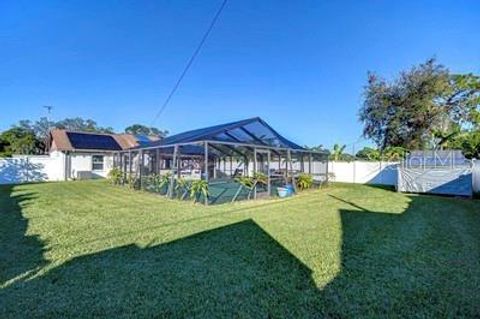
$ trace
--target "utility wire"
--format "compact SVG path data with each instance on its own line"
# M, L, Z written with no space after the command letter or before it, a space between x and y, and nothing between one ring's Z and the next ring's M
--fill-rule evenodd
M179 77L166 99L155 116L152 121L151 125L152 127L164 111L173 96L177 90L183 79L199 53L201 49L208 37L216 23L226 4L228 0L224 0L214 16L206 32L199 43L196 48Z

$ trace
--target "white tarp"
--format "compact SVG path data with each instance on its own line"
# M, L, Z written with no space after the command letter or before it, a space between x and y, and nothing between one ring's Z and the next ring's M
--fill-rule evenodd
M443 167L437 168L423 168L401 167L398 168L398 182L397 187L400 192L424 193L441 194L445 195L472 196L472 171L470 167L463 166L450 168Z

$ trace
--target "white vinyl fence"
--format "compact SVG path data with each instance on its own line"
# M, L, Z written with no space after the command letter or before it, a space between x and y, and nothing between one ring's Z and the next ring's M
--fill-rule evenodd
M473 178L473 191L476 192L480 192L480 160L475 160L473 164L473 168L472 172Z
M0 184L13 184L29 182L52 181L57 181L64 180L64 160L63 156L54 156L44 155L42 156L16 156L12 158L0 158Z
M49 155L41 156L16 156L12 158L0 158L0 184L12 184L28 182L47 181L60 181L65 180L65 159L63 153L56 152ZM351 162L329 162L328 169L331 181L351 183L368 184L397 185L397 162L379 162L353 161ZM473 166L473 190L480 193L480 160L475 160Z
M341 162L333 162L329 162L329 168L330 178L332 181L339 182L366 184L397 185L397 170L398 162L373 162L363 161Z

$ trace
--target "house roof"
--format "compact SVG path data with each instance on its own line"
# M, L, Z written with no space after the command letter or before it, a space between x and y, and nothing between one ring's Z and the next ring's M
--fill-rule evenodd
M170 136L164 139L146 144L145 147L150 147L170 145L203 141L211 141L230 142L240 144L244 144L284 148L299 149L305 149L282 136L278 133L264 121L260 117L255 117L249 119L193 130Z
M81 150L94 150L117 151L140 146L144 144L146 139L153 141L159 140L157 138L147 137L139 137L129 134L111 134L87 132L72 131L60 129L55 129L50 132L49 143L50 150L68 151Z

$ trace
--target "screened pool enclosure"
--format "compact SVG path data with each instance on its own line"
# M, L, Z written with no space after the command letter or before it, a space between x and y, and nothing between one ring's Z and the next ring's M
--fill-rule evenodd
M294 189L296 185L296 179L302 174L309 174L313 179L315 185L320 185L328 181L328 153L308 150L284 138L259 117L190 131L171 136L159 141L147 143L139 147L114 153L114 166L120 168L126 181L135 182L138 188L163 194L173 198L187 199L196 180L208 185L208 197L200 194L198 199L206 204L212 204L277 195L277 188L291 185ZM253 182L247 183L241 181L250 178Z

